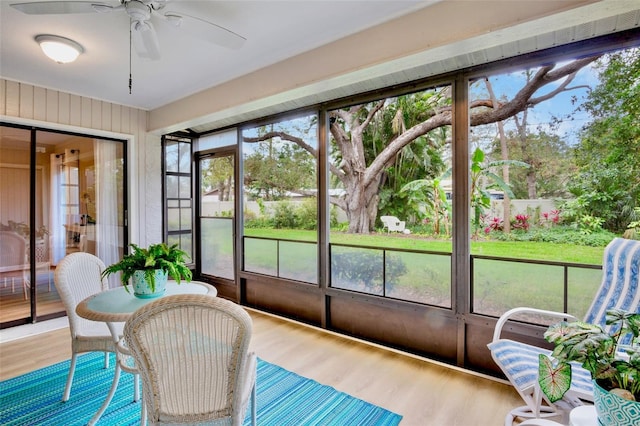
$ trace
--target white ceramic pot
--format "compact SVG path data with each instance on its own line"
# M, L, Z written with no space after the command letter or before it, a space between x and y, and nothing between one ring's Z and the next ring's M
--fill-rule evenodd
M141 270L135 271L131 279L134 295L139 298L155 298L161 296L165 291L168 278L168 273L160 269L157 269L154 276L155 280L155 291L152 291L145 278L145 271Z

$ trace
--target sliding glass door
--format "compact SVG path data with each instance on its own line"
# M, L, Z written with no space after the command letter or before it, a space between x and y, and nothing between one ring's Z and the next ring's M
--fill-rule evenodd
M107 265L121 258L126 243L125 200L125 141L100 139L79 135L5 125L0 125L0 245L0 324L2 328L64 315L64 309L56 291L53 278L56 265L66 255L80 251L93 254L101 258Z

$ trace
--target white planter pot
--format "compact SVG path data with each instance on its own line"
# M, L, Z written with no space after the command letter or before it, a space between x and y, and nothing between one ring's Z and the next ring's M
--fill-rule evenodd
M606 426L640 426L640 402L627 400L605 390L593 380L594 390L594 404L597 413L599 425Z
M157 269L154 276L155 280L155 291L152 291L145 278L145 271L141 270L135 271L132 277L131 281L135 297L146 299L160 297L165 291L168 278L168 273L160 269Z

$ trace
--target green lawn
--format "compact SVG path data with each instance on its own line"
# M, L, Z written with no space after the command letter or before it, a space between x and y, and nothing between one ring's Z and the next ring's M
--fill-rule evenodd
M578 246L574 245L537 242L525 242L515 241L511 242L499 241L471 241L471 254L519 259L525 259L546 260L571 263L592 264L601 265L604 247ZM427 251L451 252L451 242L444 240L433 240L413 235L377 233L368 235L337 232L331 232L330 243ZM314 231L310 231L283 229L253 229L249 228L244 230L247 236L304 241L316 241L318 234Z
M332 275L332 286L362 292L396 298L445 307L451 307L451 260L449 255L389 251L386 255L385 289L382 285L382 251L365 248L401 249L451 254L451 241L434 240L414 235L375 233L366 235L331 232L330 243L359 247L334 246L332 250ZM496 316L513 307L526 306L552 310L563 310L565 267L509 261L505 259L525 259L589 265L601 265L604 247L580 246L539 242L471 241L471 254L498 257L506 260L475 259L473 271L474 286L472 303L474 312ZM264 237L272 240L246 238L245 243L245 266L250 270L275 276L279 266L280 276L316 284L316 245L281 241L286 240L315 242L317 238L315 231L277 229L245 229L246 237ZM567 270L569 312L579 317L584 315L600 282L601 270L569 266ZM541 318L526 318L536 323Z

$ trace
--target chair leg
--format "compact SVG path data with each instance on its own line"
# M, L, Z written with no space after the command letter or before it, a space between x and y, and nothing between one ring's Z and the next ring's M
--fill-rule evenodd
M30 284L27 280L23 280L23 287L24 299L26 300L28 299L27 292L28 288L30 288Z
M139 374L134 374L134 402L138 402L140 399L140 379Z
M252 426L256 426L257 422L257 407L256 409L257 401L256 403L257 395L256 384L254 383L252 390L251 397L251 401L252 421Z
M141 420L140 425L142 426L146 426L147 422L147 413L146 406L144 402L144 400L142 400L141 403Z
M109 352L105 352L104 367L106 369L108 369L110 364L109 356Z
M72 384L75 370L77 354L74 352L72 355L67 381L64 392L62 400L64 402L68 401L70 394Z

